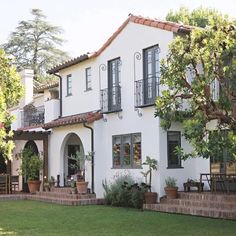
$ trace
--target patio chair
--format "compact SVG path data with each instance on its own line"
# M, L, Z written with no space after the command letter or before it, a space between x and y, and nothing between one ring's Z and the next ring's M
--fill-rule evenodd
M229 194L230 190L230 185L232 188L232 185L235 185L236 181L236 164L235 162L231 163L233 162L227 162L226 165L226 177L227 191Z
M14 192L15 194L17 188L17 191L19 191L19 175L14 175L10 177L12 178L10 180L11 188L11 192Z
M216 192L217 188L218 185L223 192L226 190L226 186L225 183L226 185L225 177L226 175L221 173L220 171L221 167L221 163L217 162L218 163L211 163L211 191L214 192L212 191Z
M6 193L7 195L9 186L8 183L8 176L6 175L0 175L0 193L3 192L1 193Z

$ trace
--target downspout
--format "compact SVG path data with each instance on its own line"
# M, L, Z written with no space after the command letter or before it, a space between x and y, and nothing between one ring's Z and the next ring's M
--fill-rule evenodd
M91 190L93 194L94 192L94 131L92 127L86 125L86 121L84 119L83 124L83 126L86 128L90 129L91 133L91 151L92 155L91 160L91 180L92 178L91 185Z
M59 82L60 80L59 84L60 88L59 86L60 92L60 109L59 118L62 117L62 78L59 74L53 73L52 74L54 75L58 77L59 77Z

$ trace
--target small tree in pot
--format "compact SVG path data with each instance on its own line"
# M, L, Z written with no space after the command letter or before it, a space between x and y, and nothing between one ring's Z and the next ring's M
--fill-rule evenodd
M19 175L20 174L23 176L27 177L27 181L30 193L36 193L36 191L39 191L41 182L39 179L39 173L41 169L42 171L43 165L43 160L41 160L39 156L34 153L32 149L28 148L25 148L21 153L20 155L21 163L19 171Z
M75 160L75 162L74 164L70 164L71 170L72 168L75 172L76 178L76 184L78 193L85 194L87 193L88 182L86 181L85 180L85 161L90 161L91 159L92 153L88 153L88 155L82 155L78 152L76 152L76 155L69 157L74 160Z
M167 199L173 199L177 198L178 194L177 193L178 187L176 185L177 180L176 179L172 177L169 177L165 179L166 188L165 186L164 190L165 188L165 194L166 192Z
M154 170L157 170L157 160L152 158L148 156L146 156L146 161L142 164L144 165L148 165L148 170L146 172L142 172L140 173L144 176L146 185L148 185L148 190L150 191L145 192L144 197L145 195L145 203L147 204L151 204L156 203L157 199L157 193L151 191L152 181L152 174ZM149 177L149 182L148 179L148 175Z

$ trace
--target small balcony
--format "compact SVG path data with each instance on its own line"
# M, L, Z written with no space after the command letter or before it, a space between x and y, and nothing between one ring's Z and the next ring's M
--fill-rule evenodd
M157 78L155 77L151 77L149 78L136 81L135 82L135 107L143 107L150 106L154 105L156 97L159 96L159 83Z
M25 109L21 113L21 117L22 123L21 121L22 127L27 127L40 125L44 123L44 117L45 111L44 106L36 107L32 106L32 107Z
M101 112L103 113L107 113L118 112L122 110L121 107L121 87L119 86L114 86L110 88L102 89L100 92L100 100Z

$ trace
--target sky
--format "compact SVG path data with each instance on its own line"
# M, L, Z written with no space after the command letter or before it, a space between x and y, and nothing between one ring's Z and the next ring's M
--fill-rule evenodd
M31 18L30 10L34 8L41 9L46 16L48 21L54 25L62 27L64 31L62 36L66 41L61 49L68 52L70 56L75 57L85 53L97 51L127 18L129 13L137 15L146 16L151 18L164 19L169 10L177 10L182 6L187 6L190 10L201 6L206 7L214 8L220 11L224 14L229 14L231 17L236 18L236 0L118 0L120 1L114 0L0 0L0 8L1 12L0 17L0 44L6 42L11 32L14 31L17 26L19 21L32 19Z

